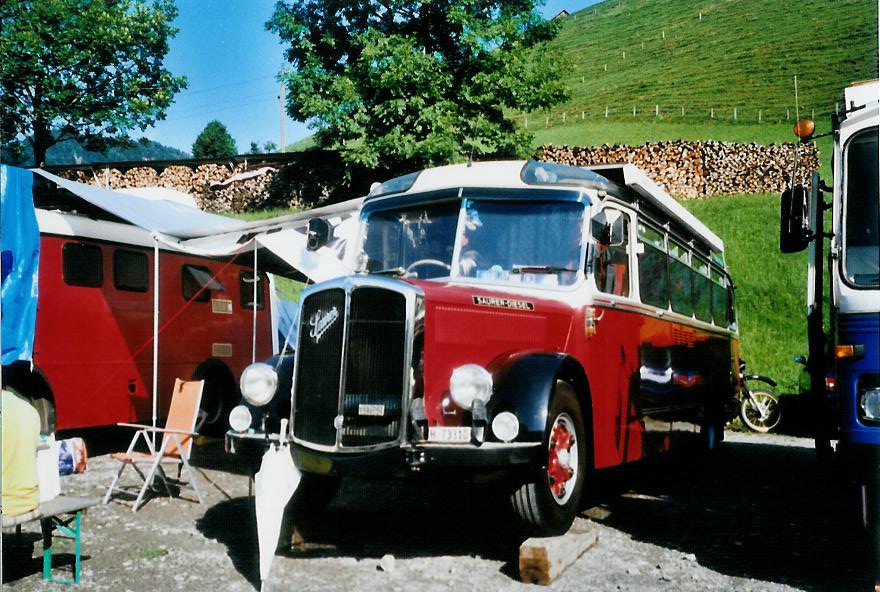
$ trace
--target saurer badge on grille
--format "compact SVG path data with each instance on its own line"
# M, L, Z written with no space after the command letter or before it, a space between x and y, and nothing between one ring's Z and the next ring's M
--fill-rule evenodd
M325 312L319 309L311 317L309 321L311 328L309 335L313 339L315 343L319 342L321 338L337 319L339 315L338 310L334 305L329 311Z

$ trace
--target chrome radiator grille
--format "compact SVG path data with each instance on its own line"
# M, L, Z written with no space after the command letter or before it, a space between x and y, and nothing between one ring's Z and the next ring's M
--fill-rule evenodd
M298 357L294 388L293 434L297 439L323 446L357 448L379 445L396 441L400 431L407 345L407 308L405 296L399 292L372 286L362 286L346 291L337 287L310 294L302 304Z

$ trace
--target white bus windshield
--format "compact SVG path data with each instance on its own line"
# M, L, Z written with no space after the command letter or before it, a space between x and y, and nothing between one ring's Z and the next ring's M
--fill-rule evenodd
M844 249L843 263L847 282L859 287L880 287L880 193L878 187L878 129L874 128L857 135L849 142L846 153L846 187L844 209L845 216Z

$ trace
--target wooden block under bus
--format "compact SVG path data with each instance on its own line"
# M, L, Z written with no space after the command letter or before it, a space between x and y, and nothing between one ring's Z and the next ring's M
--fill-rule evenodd
M534 537L527 540L520 545L519 562L520 578L522 582L543 585L548 585L558 578L562 573L588 550L596 544L598 537L597 528L586 520L577 519L570 530L563 535L552 537Z

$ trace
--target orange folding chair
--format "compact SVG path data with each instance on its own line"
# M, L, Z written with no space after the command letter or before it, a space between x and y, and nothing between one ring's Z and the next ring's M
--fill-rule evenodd
M125 453L111 453L112 457L122 463L103 499L104 504L109 502L114 492L130 493L131 486L117 486L120 478L126 467L131 466L144 481L131 511L136 512L143 503L146 492L152 489L154 480L158 476L169 496L173 497L162 463L175 463L178 468L178 481L180 477L182 468L186 470L190 486L193 490L199 503L202 503L202 496L189 460L195 429L203 389L204 381L186 381L176 379L168 417L164 428L153 427L139 424L121 423L116 424L138 429ZM143 438L149 452L133 451L139 438ZM161 446L156 450L153 437L157 432L162 434ZM146 475L139 465L148 467Z

